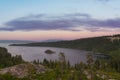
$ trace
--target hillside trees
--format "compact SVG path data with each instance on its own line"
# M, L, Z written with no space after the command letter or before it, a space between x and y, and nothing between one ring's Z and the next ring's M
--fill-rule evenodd
M0 47L0 68L2 68L12 66L18 64L25 62L24 61L20 55L13 56L8 52L6 48L4 48Z

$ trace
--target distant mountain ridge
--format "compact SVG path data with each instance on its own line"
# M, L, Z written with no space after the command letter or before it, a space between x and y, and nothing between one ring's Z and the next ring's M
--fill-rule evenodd
M0 40L0 43L27 43L36 42L34 41L22 40Z
M35 41L23 40L0 40L0 43L30 43L37 42L39 41ZM40 42L55 42L62 41L64 40L56 39L51 39L42 41Z

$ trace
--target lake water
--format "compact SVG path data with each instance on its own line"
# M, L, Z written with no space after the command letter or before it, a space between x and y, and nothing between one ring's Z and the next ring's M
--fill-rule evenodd
M58 60L59 56L59 53L62 52L65 54L66 58L66 60L69 60L72 65L76 63L80 63L82 60L82 62L86 62L86 58L87 52L85 51L76 50L72 49L61 48L47 47L32 47L18 46L7 46L11 43L0 43L0 47L4 47L8 49L8 53L9 52L13 55L21 55L25 61L32 61L38 59L41 61L43 61L44 57L45 58L48 60ZM44 52L48 49L49 49L53 51L55 51L55 53L53 54L47 54Z

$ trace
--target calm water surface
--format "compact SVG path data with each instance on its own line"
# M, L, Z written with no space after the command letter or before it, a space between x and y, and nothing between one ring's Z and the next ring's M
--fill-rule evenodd
M0 47L4 47L8 49L8 53L9 52L13 55L21 55L25 61L32 61L36 59L40 59L38 60L43 61L44 57L45 58L48 60L58 60L59 54L61 52L63 52L65 55L67 60L69 60L72 65L76 63L80 63L82 60L82 62L86 62L86 58L87 52L85 51L76 50L72 49L61 48L47 47L32 47L18 46L7 46L11 43L0 43ZM49 54L43 53L48 49L49 49L56 52L55 54Z

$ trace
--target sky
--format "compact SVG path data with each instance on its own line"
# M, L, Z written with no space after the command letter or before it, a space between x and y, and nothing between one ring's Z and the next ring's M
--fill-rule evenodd
M54 39L67 40L83 38L90 37L100 36L107 35L120 34L120 0L0 0L0 40L26 40L41 41L50 39Z

